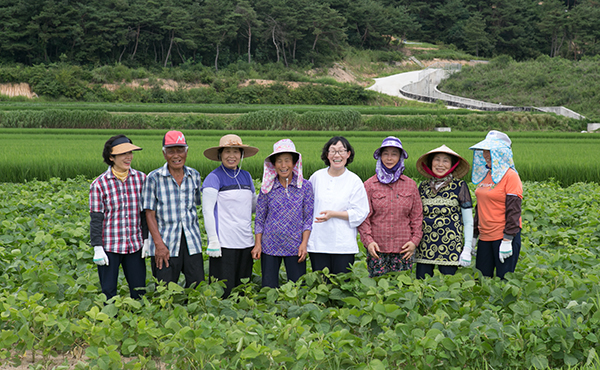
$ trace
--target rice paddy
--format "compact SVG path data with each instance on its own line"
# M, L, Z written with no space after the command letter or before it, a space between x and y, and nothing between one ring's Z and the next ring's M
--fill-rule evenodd
M35 179L44 180L54 177L65 179L81 176L92 179L107 169L101 157L104 142L112 135L124 133L145 150L134 154L133 167L146 173L164 164L161 149L162 137L167 130L117 130L47 129L0 129L0 182L23 182ZM409 156L406 162L406 175L420 182L421 178L414 165L420 155L445 143L471 163L472 154L468 147L485 138L485 132L456 132L448 133L426 132L324 132L282 131L237 131L245 144L258 147L260 151L257 156L244 159L242 167L250 172L255 179L262 178L262 164L265 157L272 152L272 144L283 137L292 139L303 156L305 178L324 165L320 158L321 149L327 140L337 134L347 137L355 150L354 162L348 168L365 180L374 174L375 163L372 154L385 136L396 135L401 139ZM564 186L579 182L600 182L600 135L588 134L537 132L509 133L512 140L516 166L523 181L545 181L552 178ZM204 177L219 164L205 158L202 153L206 148L218 145L219 138L228 132L214 130L183 130L189 144L187 165L197 169Z

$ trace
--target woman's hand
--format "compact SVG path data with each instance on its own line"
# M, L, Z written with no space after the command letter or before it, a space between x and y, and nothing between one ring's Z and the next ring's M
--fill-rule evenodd
M299 245L298 255L299 259L298 258L298 263L301 263L306 260L307 254L307 244L305 243L301 243L300 247Z
M416 245L411 241L409 241L403 245L400 251L400 254L404 254L403 255L404 260L407 260L411 258L414 254L415 248L416 250Z
M256 260L260 259L262 251L262 246L260 241L256 241L258 242L255 242L255 245L251 252L251 254L252 258Z
M321 211L320 216L316 216L315 223L322 223L332 218L337 218L345 220L348 220L348 212L346 211L338 211L326 210L322 212Z
M367 247L368 252L373 258L378 259L379 259L379 257L377 253L375 253L380 251L380 249L377 243L375 242L371 242Z
M315 220L315 223L321 223L325 222L331 218L334 217L334 211L328 210L324 210L326 211L321 212L319 217L318 215Z

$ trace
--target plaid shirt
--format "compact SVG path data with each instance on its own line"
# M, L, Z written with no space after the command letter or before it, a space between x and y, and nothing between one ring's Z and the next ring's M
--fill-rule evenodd
M102 242L104 249L108 252L123 254L135 253L142 248L142 237L140 220L141 202L141 192L146 175L142 172L130 169L127 177L123 183L115 177L110 168L90 184L89 204L90 212L104 213Z
M201 177L197 170L184 166L184 177L182 182L179 186L165 165L151 172L148 176L142 190L143 204L143 209L155 211L159 232L172 257L179 256L182 229L185 233L190 255L201 253L202 249L197 209L201 202ZM155 245L150 234L150 255L154 257Z
M366 248L373 241L377 242L382 253L399 253L401 248L406 242L411 241L418 246L423 234L422 230L423 214L421 198L415 181L403 175L395 182L390 184L379 183L376 175L367 180L364 185L368 196L371 211L365 220L358 228L362 242Z

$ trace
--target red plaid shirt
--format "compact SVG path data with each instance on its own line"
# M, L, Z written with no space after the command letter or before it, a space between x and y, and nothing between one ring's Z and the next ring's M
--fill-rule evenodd
M90 212L104 213L102 240L104 249L108 252L123 254L136 253L142 246L142 239L140 214L141 210L141 192L146 176L143 172L130 169L129 174L124 182L117 179L109 169L93 181L90 187L89 202Z
M389 184L380 183L375 174L364 183L369 202L370 212L366 219L358 228L361 240L366 248L373 240L378 244L381 252L386 253L399 253L401 248L406 242L411 241L418 246L422 236L422 230L423 214L421 198L415 181L403 174L396 182Z

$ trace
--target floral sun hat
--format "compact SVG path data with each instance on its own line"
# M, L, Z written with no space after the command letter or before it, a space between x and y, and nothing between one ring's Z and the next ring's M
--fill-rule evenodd
M486 136L484 140L468 148L473 150L473 163L471 180L474 184L478 184L486 177L487 173L491 170L492 182L496 184L501 181L506 172L511 168L516 171L513 160L512 143L509 137L500 131L492 130ZM486 162L483 156L483 150L489 150L491 155L491 160L492 164L491 168L487 167Z
M302 157L300 153L296 151L294 143L289 139L283 139L276 142L273 146L273 153L266 157L264 164L263 181L262 179L261 191L265 194L269 193L272 189L274 182L277 177L277 173L274 165L271 161L272 156L283 153L290 153L295 154L299 157L291 172L297 175L297 187L301 188L303 183L302 162Z

